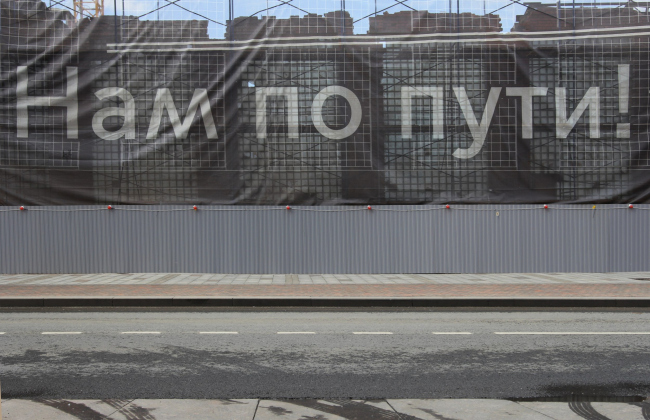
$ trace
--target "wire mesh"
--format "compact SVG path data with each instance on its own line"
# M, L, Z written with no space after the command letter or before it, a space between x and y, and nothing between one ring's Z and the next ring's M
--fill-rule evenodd
M124 0L92 4L76 1L0 0L0 203L169 203L308 204L460 202L586 202L646 200L650 151L648 141L649 37L649 4L605 1L537 3L502 0L255 0L250 2L190 0ZM526 123L525 97L507 92L509 88L538 88L547 93L530 97L531 122ZM122 93L99 97L97 92L120 88ZM78 83L77 96L71 97L71 83ZM78 80L71 79L70 68L78 72ZM598 99L588 96L596 86Z

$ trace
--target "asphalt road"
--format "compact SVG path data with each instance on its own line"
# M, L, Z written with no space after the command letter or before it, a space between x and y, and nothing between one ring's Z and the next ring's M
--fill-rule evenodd
M364 312L74 312L0 313L0 371L3 398L305 398L537 398L576 395L605 396L650 396L650 312L414 312L392 311Z

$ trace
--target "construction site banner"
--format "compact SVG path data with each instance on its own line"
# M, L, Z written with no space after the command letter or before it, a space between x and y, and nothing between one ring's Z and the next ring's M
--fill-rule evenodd
M637 2L527 3L511 0L189 0L0 0L0 205L145 204L231 204L286 205L469 203L650 203L650 4Z

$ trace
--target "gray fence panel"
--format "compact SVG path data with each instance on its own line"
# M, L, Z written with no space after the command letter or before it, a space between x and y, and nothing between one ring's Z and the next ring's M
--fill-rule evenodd
M542 206L498 206L478 205L443 208L439 206L379 206L370 210L360 207L300 207L289 210L279 207L205 207L197 211L177 206L130 206L107 210L103 207L41 207L18 211L0 207L0 273L189 272L208 273L400 273L571 272L650 271L650 205L628 209L624 206L558 206L543 211Z
M634 267L638 265L646 266L650 264L650 248L647 243L650 242L650 213L643 211L637 213L636 208L630 211L623 217L613 212L609 214L609 222L607 227L610 247L608 258L608 271L629 271L624 267Z

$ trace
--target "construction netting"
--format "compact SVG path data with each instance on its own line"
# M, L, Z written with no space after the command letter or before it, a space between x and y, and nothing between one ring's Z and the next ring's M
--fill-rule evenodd
M361 204L604 202L650 202L650 65L650 4L636 2L526 3L515 0L63 0L0 0L0 205L115 204Z

